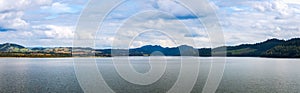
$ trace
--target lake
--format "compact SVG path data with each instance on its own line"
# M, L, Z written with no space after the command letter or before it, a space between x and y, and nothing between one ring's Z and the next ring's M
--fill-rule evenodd
M150 66L150 64L159 68L159 67L166 64L163 74L157 81L147 85L142 85L134 84L124 79L120 76L115 68L114 64L121 66L126 65L127 57L116 57L112 58L65 58L0 58L0 92L3 93L22 92L31 93L57 92L62 93L81 93L84 91L90 92L88 89L93 87L88 84L100 82L102 80L93 80L96 82L91 82L88 77L98 76L92 73L93 68L97 68L97 71L102 74L103 81L105 81L107 86L118 93L137 93L141 92L146 93L163 93L168 91L175 83L179 77L182 58L192 59L191 61L198 60L195 62L191 62L184 60L183 64L188 64L187 67L191 66L199 65L197 81L191 91L194 93L201 93L208 77L207 77L210 71L211 63L212 58L208 57L162 57L130 57L129 60L131 64L130 66L135 69L139 73L146 73L149 71L157 69ZM300 92L300 59L284 59L262 58L236 57L228 57L226 61L223 77L216 91L218 93L289 93L293 93ZM78 66L84 74L78 74ZM189 75L195 72L191 67ZM93 60L96 62L84 62L88 60ZM81 82L77 81L81 76ZM73 63L74 60L80 63ZM86 78L87 80L82 80L82 78ZM82 88L81 86L85 86L86 88ZM86 82L90 82L90 83L83 84ZM164 59L162 60L156 60L158 59Z

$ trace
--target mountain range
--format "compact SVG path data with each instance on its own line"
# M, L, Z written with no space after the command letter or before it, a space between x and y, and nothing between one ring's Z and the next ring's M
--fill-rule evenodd
M158 45L148 45L138 48L130 49L128 53L129 54L125 54L126 50L106 49L101 49L96 51L98 51L105 55L114 54L113 56L120 56L123 54L133 56L141 56L145 54L150 55L157 50L166 56L205 56L207 57L212 56L212 51L215 51L219 49L226 48L226 52L227 56L232 57L271 57L292 58L300 58L300 38L296 38L288 40L270 39L263 42L258 43L254 44L244 44L236 46L225 46L214 48L203 48L197 49L190 46L184 45L176 47L170 48L165 48ZM119 52L111 53L111 51L119 51Z
M215 48L194 48L191 46L186 45L182 45L177 47L164 47L157 45L149 45L143 46L139 48L127 49L100 49L84 48L85 53L86 52L91 52L95 53L95 56L149 56L153 54L151 53L158 52L166 56L203 56L208 57L212 56L212 51L215 51L219 49L223 49L226 48L226 52L227 56L232 57L266 57L287 58L300 58L300 38L294 38L289 40L270 39L263 42L258 43L254 44L243 44L235 46L223 46ZM6 53L14 50L15 49L26 49L43 52L43 50L45 50L48 48L27 48L23 46L16 44L6 43L4 44L0 44L0 52L6 52ZM72 49L69 46L68 49ZM74 51L73 49L73 53L74 55ZM80 49L76 49L79 50L80 52Z

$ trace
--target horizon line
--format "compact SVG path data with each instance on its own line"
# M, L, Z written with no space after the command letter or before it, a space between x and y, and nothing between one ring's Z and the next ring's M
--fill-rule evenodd
M16 43L9 43L8 42L4 43L0 44L0 45L9 44L14 44L22 46L26 48L85 48L100 49L105 49L103 50L108 49L113 49L111 48L98 48L86 47L82 47L66 46L52 46L54 47L47 46L31 47L24 46ZM177 48L181 46L187 46L191 47L195 49L215 49L210 47L209 48L205 47L200 48L198 47L194 47L190 45L186 44L178 45L180 46L171 47L159 45L154 45L148 44L150 45L145 45L138 47L133 48L129 48L127 49L132 49L141 48L145 46L159 46L163 48ZM295 39L300 39L300 38L295 38L285 39L271 38L272 39L268 39L260 42L254 43L252 43L249 45L256 44L264 42L271 40L275 40L273 39L283 41L287 41ZM231 45L227 46L227 45L216 47L214 48L227 47L237 46L244 45L248 45L246 44L239 44L237 45ZM117 49L121 49L123 48L119 48Z

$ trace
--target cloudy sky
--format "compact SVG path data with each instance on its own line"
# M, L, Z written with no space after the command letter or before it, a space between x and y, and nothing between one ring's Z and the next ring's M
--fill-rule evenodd
M157 45L157 44L168 47L186 44L191 40L196 43L191 45L198 47L210 47L210 38L203 23L202 23L197 20L211 16L204 11L202 16L196 16L186 7L182 6L179 0L129 0L117 6L108 14L108 15L103 22L101 29L95 35L95 44L97 48L112 48L112 42L120 42L117 44L122 44L121 37L127 37L131 36L129 47L137 47L150 44ZM74 34L75 29L82 11L88 3L88 0L20 0L14 1L4 0L0 0L0 43L4 43L9 42L31 47L44 46L50 47L57 46L72 46L73 42ZM224 37L227 45L236 45L244 43L254 43L273 38L286 39L300 37L300 9L300 0L210 0L208 4L216 10L212 12L216 14L223 29ZM179 42L176 38L184 39L186 42L182 41ZM199 7L206 6L199 3ZM101 11L101 6L99 9L94 9ZM160 31L164 29L164 33Z

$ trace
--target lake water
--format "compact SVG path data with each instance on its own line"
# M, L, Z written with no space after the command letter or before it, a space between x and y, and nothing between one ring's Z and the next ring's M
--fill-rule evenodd
M83 62L79 64L73 64L74 59L70 58L47 58L43 59L35 58L0 58L0 93L20 93L18 92L35 93L55 92L64 93L82 93L86 89L79 86L84 85L77 80L74 67L74 65L80 66L84 66L88 69L90 64L95 64L92 62ZM236 58L226 58L225 70L220 84L216 92L221 93L293 93L300 92L300 59L283 59L261 58ZM92 66L96 66L102 75L107 85L113 90L118 93L141 93L139 92L148 93L163 93L168 91L176 81L180 72L180 64L181 57L167 57L163 60L167 60L167 65L164 73L158 81L148 85L141 85L133 84L123 79L114 68L112 60L114 59L127 60L126 58L119 57L121 58L96 58L96 65L90 65ZM212 58L191 58L199 61L199 75L192 91L194 93L201 93L207 79L207 76L210 70ZM129 57L131 65L138 73L147 73L151 68L149 61L151 59L147 57ZM183 62L183 64L198 65L198 63ZM157 62L153 64L158 66L163 64L163 62ZM94 74L87 72L85 76L93 76ZM85 60L94 60L91 58L82 58ZM115 64L127 64L122 62L121 62ZM80 57L78 60L82 60Z

